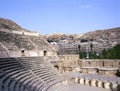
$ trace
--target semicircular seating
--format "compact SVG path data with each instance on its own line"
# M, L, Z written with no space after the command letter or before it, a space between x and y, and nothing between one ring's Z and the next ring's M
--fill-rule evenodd
M46 89L50 86L55 85L53 84L58 83L62 81L60 76L59 75L53 67L45 60L44 59L43 57L23 57L19 58L0 58L0 91L41 91Z

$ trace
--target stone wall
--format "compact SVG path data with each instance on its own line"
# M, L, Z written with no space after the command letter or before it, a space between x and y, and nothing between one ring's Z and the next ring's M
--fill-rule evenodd
M11 57L20 57L24 56L27 57L38 56L56 56L56 52L48 51L47 51L46 55L44 55L44 50L11 50L13 51L7 50L9 51L0 51L0 58ZM21 52L24 51L23 53Z
M102 75L113 76L120 76L120 60L118 59L79 59L78 62L79 67L80 65L81 73L96 74Z
M120 60L118 59L79 59L78 62L79 66L82 67L87 67L85 66L89 67L87 66L92 67L118 67L119 69L120 65Z
M79 58L79 55L69 54L65 55L61 55L57 56L61 59L59 60L63 62L63 66L67 66L65 67L71 66L79 64L77 63Z

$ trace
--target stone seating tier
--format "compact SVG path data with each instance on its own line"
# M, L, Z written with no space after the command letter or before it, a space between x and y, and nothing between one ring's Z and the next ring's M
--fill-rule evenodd
M6 51L5 48L3 48L1 41L0 43L0 51Z
M22 29L19 25L12 21L8 19L0 18L0 28L10 29L14 29L17 30Z
M50 63L46 62L46 60L45 60L41 57L30 57L30 58L25 57L23 58L0 58L0 91L43 91L41 90L46 89L58 82L60 82L62 81L61 78L56 71L51 71L54 70L53 67L51 67ZM42 64L43 65L41 70L40 64L41 65ZM27 66L24 65L29 65ZM47 66L44 65L49 65ZM29 66L30 64L30 68ZM41 73L38 73L39 72Z
M18 34L14 34L1 31L0 30L0 34L1 38L0 36L0 42L4 44L7 48L11 50L20 49L33 50L35 47L27 37L23 35L23 36ZM7 36L7 37L6 38L6 36Z
M28 37L39 49L43 49L46 45L48 46L49 45L48 42L41 37L39 35L38 37L34 36L28 36Z

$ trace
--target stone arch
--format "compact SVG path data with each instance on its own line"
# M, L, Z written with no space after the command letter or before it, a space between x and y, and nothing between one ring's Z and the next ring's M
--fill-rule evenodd
M59 70L59 66L58 65L54 65L54 68L58 70Z

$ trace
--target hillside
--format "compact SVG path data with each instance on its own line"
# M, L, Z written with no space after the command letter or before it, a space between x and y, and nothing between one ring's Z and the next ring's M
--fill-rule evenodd
M89 41L90 39L95 40L100 40L101 39L110 41L116 39L120 39L120 27L116 27L118 28L114 28L102 30L98 30L85 33L83 35L77 34L62 34L56 33L58 34L45 35L45 37L48 41L49 42L59 42L61 40L66 40L71 41L71 40L75 41L79 41L80 40L85 39Z
M62 40L69 40L70 41L79 39L83 36L80 34L64 34L56 33L54 34L44 35L44 36L47 40L49 42L58 42Z
M91 39L97 40L98 39L102 39L106 40L104 39L111 40L116 39L120 39L120 27L116 27L118 28L114 28L102 30L98 30L90 32L85 33L83 36L85 39L85 37Z
M0 28L9 29L9 30L13 29L14 30L19 30L23 28L14 22L8 19L0 18Z

